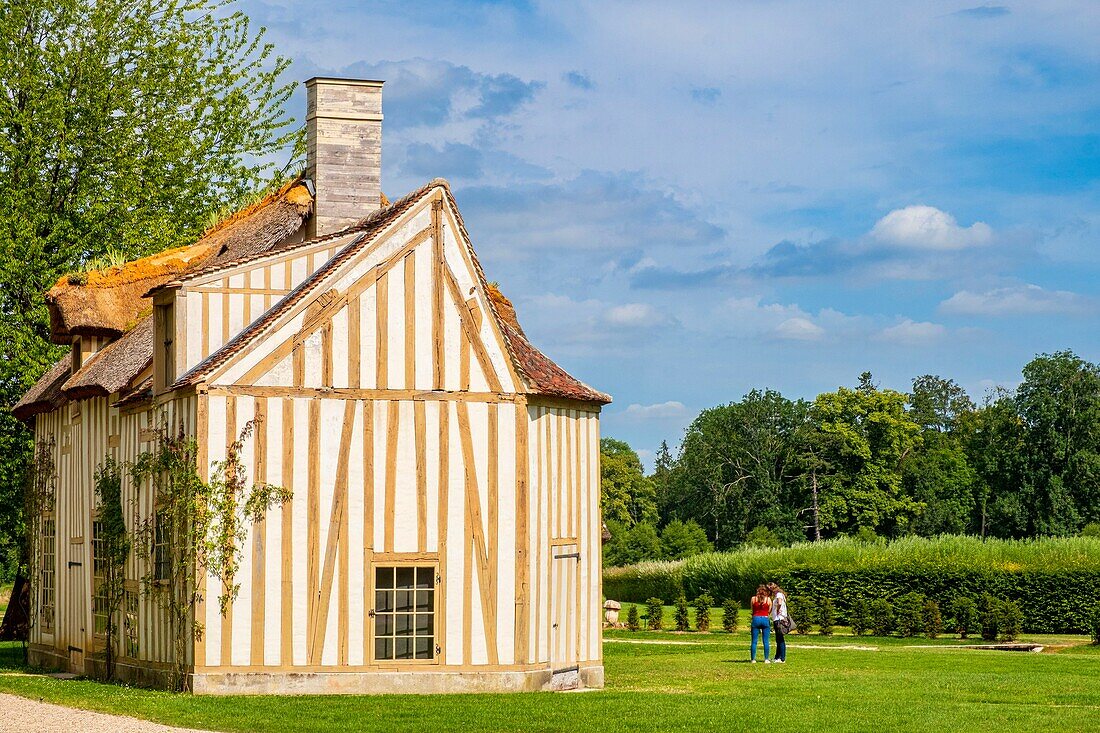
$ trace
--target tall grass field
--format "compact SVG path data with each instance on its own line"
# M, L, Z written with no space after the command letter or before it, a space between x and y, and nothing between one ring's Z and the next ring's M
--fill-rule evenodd
M707 591L716 599L734 599L744 604L761 582L776 581L789 593L832 600L842 621L857 599L893 598L914 591L947 607L957 596L979 597L986 593L1021 604L1026 631L1045 633L1080 633L1087 630L1090 611L1100 600L1100 538L1084 537L1014 541L943 535L936 538L905 538L892 542L869 543L845 538L813 543L801 543L785 548L747 548L732 552L709 553L674 562L653 562L604 570L604 593L607 598L640 603L653 596L668 602L682 594L691 599Z

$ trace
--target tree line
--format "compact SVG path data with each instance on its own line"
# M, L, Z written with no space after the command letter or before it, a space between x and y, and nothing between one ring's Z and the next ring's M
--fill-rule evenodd
M977 404L956 381L931 374L916 377L909 393L880 388L866 372L854 387L841 387L810 400L786 398L775 390L753 390L738 401L703 410L686 430L676 456L663 441L651 476L644 475L636 455L624 442L603 440L602 496L604 513L612 538L604 549L608 565L647 559L671 559L714 547L722 551L746 544L779 545L846 535L893 538L908 535L965 534L1003 539L1100 533L1100 367L1067 350L1037 356L1023 368L1021 384L1014 390L996 389ZM674 536L689 534L695 539L676 548L660 541L671 526Z

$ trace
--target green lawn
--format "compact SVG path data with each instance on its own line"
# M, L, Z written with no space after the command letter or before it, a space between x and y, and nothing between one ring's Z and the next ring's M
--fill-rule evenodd
M1029 731L1054 725L1058 732L1100 730L1100 647L1086 646L1084 637L1025 636L1053 647L1043 654L958 649L958 639L909 639L812 635L791 637L788 665L747 664L747 635L609 631L605 636L607 690L583 694L534 693L509 695L270 697L209 698L132 689L79 680L61 681L32 674L8 662L12 655L0 653L0 691L91 709L133 715L168 724L225 731L408 731L461 729L465 731L688 731L765 730L777 726L784 730L964 730Z

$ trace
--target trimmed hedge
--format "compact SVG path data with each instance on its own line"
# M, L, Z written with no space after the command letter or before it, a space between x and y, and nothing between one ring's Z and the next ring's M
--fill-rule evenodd
M670 601L680 596L684 591L682 572L683 561L674 561L666 562L653 561L630 566L606 568L603 572L604 594L607 598L623 601L643 603L649 598L654 597Z
M846 625L858 600L886 599L891 601L913 592L937 602L941 608L951 608L957 597L979 599L986 594L1018 603L1023 614L1023 631L1042 633L1085 633L1091 630L1091 610L1100 603L1100 539L1087 537L1025 541L981 540L977 538L948 536L934 539L908 538L891 543L865 543L844 539L802 544L780 549L753 548L729 553L708 553L677 562L649 563L604 571L604 595L622 601L642 601L651 595L664 598L695 597L705 592L716 598L748 599L760 582L776 581L791 595L831 599L839 622Z

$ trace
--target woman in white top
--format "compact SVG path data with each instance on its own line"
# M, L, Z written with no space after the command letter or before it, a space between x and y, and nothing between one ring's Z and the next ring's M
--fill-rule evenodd
M772 608L771 613L776 641L776 650L774 659L775 663L786 663L786 650L784 626L790 619L788 610L786 594L775 582L766 585L772 596Z

